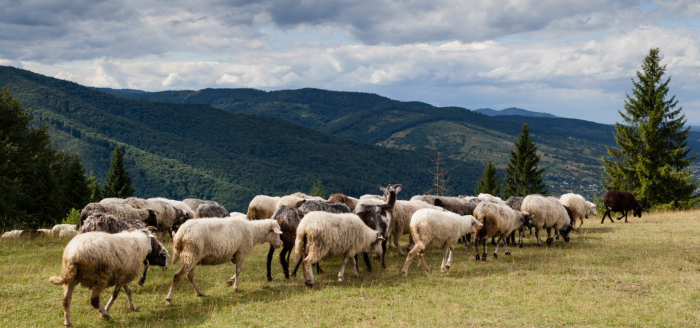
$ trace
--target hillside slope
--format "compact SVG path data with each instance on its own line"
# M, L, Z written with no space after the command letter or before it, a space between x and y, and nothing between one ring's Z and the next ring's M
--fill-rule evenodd
M232 113L203 105L157 103L119 98L94 89L10 67L0 67L0 85L8 85L13 94L34 117L35 122L49 124L51 136L59 148L79 152L87 169L95 171L98 176L104 176L109 164L109 157L114 144L125 146L127 164L137 195L142 197L161 196L175 198L200 197L220 201L231 210L243 211L252 197L260 193L277 195L300 190L306 191L319 179L327 190L355 195L378 192L378 184L404 183L406 195L421 193L429 189L433 178L428 171L432 156L388 149L343 139L283 120L244 113ZM449 164L455 167L450 183L456 193L471 193L482 167L479 163L469 162Z

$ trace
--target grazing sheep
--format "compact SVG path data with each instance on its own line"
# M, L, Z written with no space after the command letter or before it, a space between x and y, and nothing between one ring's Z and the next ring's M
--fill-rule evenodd
M572 212L571 225L574 226L577 220L580 222L577 229L580 229L584 222L584 218L588 218L589 213L591 209L587 203L583 196L576 194L572 193L568 193L560 196L560 202L565 206Z
M69 236L72 237L77 234L77 229L76 225L72 224L57 224L51 229L50 236L54 238L58 238L67 237Z
M249 204L247 214L247 220L259 220L271 218L276 208L277 203L282 197L273 197L262 195L258 195L253 198Z
M429 209L420 209L413 214L410 224L411 235L415 245L409 252L401 272L402 276L406 277L408 269L417 254L425 271L429 273L430 269L424 259L424 252L425 248L431 245L440 245L443 249L443 257L441 269L444 273L451 267L454 244L461 237L469 233L476 233L476 226L482 225L473 216L469 215L462 216L455 213Z
M432 205L441 207L451 212L461 215L472 215L473 209L469 206L467 201L462 198L456 197L439 196L431 195L416 195L409 200L414 201L422 201Z
M247 219L247 215L243 213L237 212L230 212L229 216L232 217L246 217Z
M275 210L277 210L283 207L299 208L298 207L307 199L291 195L287 195L282 197L281 197L279 201L277 202Z
M221 218L228 217L229 213L221 206L216 205L212 204L200 204L197 208L195 212L195 218Z
M317 196L311 196L301 192L297 192L290 195L293 196L304 199L309 200L325 201L326 200L322 198Z
M393 241L400 255L406 255L399 243L399 238L404 234L410 234L410 224L412 215L417 211L424 208L429 208L441 211L445 211L443 208L426 203L422 201L410 201L398 200L395 205L392 220L393 229L391 230ZM412 244L412 241L409 246Z
M94 203L87 204L81 212L78 227L79 229L87 217L93 214L101 213L110 214L122 219L140 220L150 226L156 226L158 224L155 211L151 209L136 209L129 205L123 204L118 205Z
M596 204L593 203L589 201L586 201L586 202L590 209L589 210L588 216L597 216L597 212L596 208L597 208Z
M482 193L478 195L478 199L479 198L493 203L504 204L506 203L500 198L499 197L484 193Z
M156 238L146 229L139 230L133 229L115 234L110 234L102 232L91 232L78 235L69 242L64 250L62 260L62 270L60 276L53 276L48 280L55 285L63 285L64 290L63 305L65 326L72 326L70 311L70 305L75 285L80 284L92 290L91 305L99 311L102 319L109 320L109 310L122 288L126 293L131 311L137 311L131 297L131 291L128 285L139 273L141 264L152 250L152 240ZM116 286L111 298L103 309L100 300L100 296L104 290L111 286Z
M227 210L217 202L210 200L204 200L192 198L188 198L181 201L188 206L192 210L196 212L194 218L200 218L204 217L208 218L217 217L221 218L229 216L229 214ZM204 204L209 205L209 207L202 208L204 209L203 216L198 216L197 213L198 208Z
M149 209L156 212L157 227L161 232L161 239L163 240L167 231L172 240L173 228L179 225L191 218L189 212L177 207L169 200L157 198L145 199L130 197L125 200L125 203L137 209Z
M282 230L282 237L283 246L280 255L280 262L284 272L286 279L289 279L289 258L295 242L297 226L303 217L310 212L315 211L320 211L332 213L351 213L350 207L342 203L329 203L325 201L312 200L308 200L291 196L299 201L291 207L283 206L276 210L272 217L275 220L279 223ZM271 272L271 263L274 253L274 248L270 247L267 260L267 277L268 281L272 281ZM296 276L297 269L301 263L298 261L291 276ZM321 273L320 265L317 265L317 272Z
M15 230L4 232L0 238L12 239L16 239L30 237L35 237L40 234L36 229L27 229L23 230Z
M194 281L194 270L196 265L215 265L230 262L236 265L236 274L226 282L228 286L233 285L235 292L239 290L240 275L243 262L250 253L255 245L268 242L277 249L281 244L280 236L282 232L278 223L270 219L251 221L241 218L204 218L185 222L176 233L173 243L173 264L182 257L182 266L174 275L165 303L170 306L177 285L182 275L187 274L188 279L198 296L204 296Z
M97 213L89 216L80 228L80 233L99 231L112 234L121 232L132 228L137 229L145 229L147 228L146 224L139 220L127 219L121 219L109 214Z
M188 206L184 202L160 197L156 197L154 198L150 198L146 200L151 201L160 201L165 202L175 208L187 213L186 218L191 219L195 218L195 211ZM181 223L174 223L172 229L173 231L177 231L177 229Z
M626 224L628 211L633 211L633 216L641 218L643 209L640 203L637 201L632 193L627 191L607 191L604 196L604 201L605 211L601 223L602 225L606 216L608 216L611 222L614 223L612 219L611 212L621 212L621 216L616 219L621 220L624 216Z
M137 220L121 219L111 215L98 213L88 216L80 230L80 233L93 232L98 231L113 234L132 229L147 229L148 227L142 222ZM148 269L151 264L160 266L167 269L167 260L169 256L167 251L156 238L151 239L152 247L151 251L144 262L144 271L138 283L142 287L145 282ZM152 227L150 229L156 229Z
M517 211L505 204L501 204L489 202L481 202L474 211L475 218L484 225L477 228L477 232L475 236L475 241L476 259L479 260L479 243L483 244L483 253L481 260L485 261L487 256L486 249L486 239L491 238L498 237L498 239L494 253L494 258L497 258L498 249L503 239L520 230L519 246L522 247L523 232L521 227L530 227L532 224L532 215L526 212ZM506 250L505 254L510 255L507 242L505 245Z
M331 203L340 202L346 204L353 211L354 211L358 203L359 199L353 197L347 196L341 193L336 193L330 195L327 201Z
M558 237L561 234L565 242L569 242L569 232L576 229L572 227L570 218L565 207L561 204L557 198L538 195L527 195L523 201L521 210L532 215L532 223L535 228L535 234L537 239L538 245L542 244L539 234L540 229L546 228L548 237L546 241L547 245L551 245L554 238L551 235L551 229L555 229L555 233L554 237Z
M506 206L507 205L514 210L519 211L522 205L522 203L525 197L521 197L511 196L505 201Z
M307 214L299 224L295 244L295 258L297 262L305 255L303 260L305 284L312 288L314 284L314 279L311 267L322 259L331 256L343 255L343 259L338 278L342 283L346 263L349 258L353 260L353 276L359 276L356 267L355 255L362 252L369 252L381 256L381 243L384 239L380 233L370 228L355 214L336 214L316 211Z

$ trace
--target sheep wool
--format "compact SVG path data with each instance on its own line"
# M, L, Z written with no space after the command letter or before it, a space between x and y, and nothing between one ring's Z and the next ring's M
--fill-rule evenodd
M165 303L170 306L178 282L183 274L187 274L190 281L197 295L204 296L194 281L194 269L196 265L216 265L232 261L236 266L236 274L227 281L228 286L234 285L234 290L238 290L240 274L243 262L250 253L255 245L268 242L277 249L282 244L279 236L282 232L278 223L271 219L252 221L247 220L241 217L231 217L227 218L204 218L185 222L175 234L173 244L173 264L182 258L182 266L175 274Z
M555 229L555 237L561 234L567 243L569 240L568 234L572 229L569 217L566 210L557 198L538 195L527 195L523 201L521 210L532 215L532 223L535 228L535 234L537 239L538 245L542 244L539 234L540 229ZM552 243L553 238L548 231L547 245Z
M247 220L259 220L271 218L276 208L277 203L282 197L272 197L264 195L258 195L253 198L249 204L247 214Z
M524 226L530 226L532 223L532 217L529 213L517 211L505 204L494 203L485 201L480 203L474 211L474 217L484 225L479 227L475 237L476 260L480 259L478 248L481 240L483 247L483 255L480 260L486 260L486 239L494 237L499 237L494 254L494 258L497 258L498 249L502 239L506 238L512 233ZM522 248L522 242L523 234L521 230L520 235L520 245ZM506 242L506 255L510 255Z
M76 285L80 284L92 290L91 305L99 311L103 319L109 319L109 310L122 287L126 292L130 307L133 311L137 310L133 303L128 283L134 279L139 273L141 265L151 250L151 233L147 230L132 230L114 234L110 234L103 232L91 232L77 235L67 245L63 252L61 276L54 276L48 279L52 284L64 286L64 297L63 301L64 317L64 325L71 326L70 307L72 294ZM112 296L104 308L100 302L100 296L103 291L110 286L116 286Z
M573 227L578 219L579 223L578 228L581 228L584 222L584 218L588 218L589 212L591 210L584 197L580 195L572 193L568 193L560 196L560 202L571 210L572 216L571 224Z
M423 251L429 246L434 245L440 245L443 249L443 259L441 267L443 272L447 272L451 265L455 242L464 235L476 232L475 227L482 224L470 215L462 216L455 213L427 208L418 210L414 213L411 219L410 226L411 235L415 244L409 253L401 272L404 277L407 275L407 271L415 256L418 255L421 263L426 272L430 271L428 266L424 259Z
M505 204L505 202L500 198L489 194L483 193L482 193L477 196L477 197L486 201L493 202L491 203Z
M368 252L380 256L382 252L381 243L384 239L381 234L365 225L357 215L348 213L338 214L322 212L311 212L305 216L298 226L295 244L295 261L300 261L302 256L306 255L303 260L305 284L311 288L314 284L314 279L311 267L322 259L331 256L344 256L338 278L342 282L346 263L349 258L353 260L353 275L358 277L354 256L359 253Z

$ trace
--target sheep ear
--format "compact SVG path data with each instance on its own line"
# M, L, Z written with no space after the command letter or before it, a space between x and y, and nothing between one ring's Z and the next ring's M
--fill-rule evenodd
M132 232L138 230L134 228L131 228L126 231L128 232Z
M148 226L146 229L150 231L156 231L157 229L157 228L152 226Z
M282 234L282 232L279 227L273 225L272 227L272 231L278 234Z
M380 234L378 234L377 240L379 241L383 241L386 239Z
M478 226L484 226L482 225L484 224L475 218L473 218L474 224L476 224Z

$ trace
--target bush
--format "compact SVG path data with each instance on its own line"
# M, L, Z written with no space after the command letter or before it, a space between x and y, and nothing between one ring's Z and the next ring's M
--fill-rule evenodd
M80 213L80 211L74 208L72 208L67 215L63 220L62 224L73 224L77 225L79 221Z

